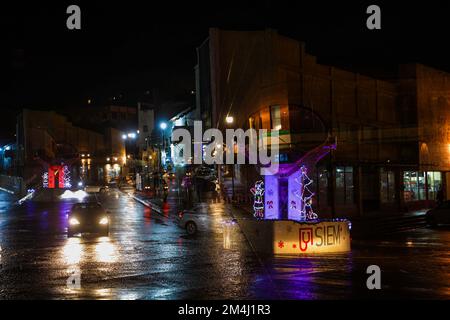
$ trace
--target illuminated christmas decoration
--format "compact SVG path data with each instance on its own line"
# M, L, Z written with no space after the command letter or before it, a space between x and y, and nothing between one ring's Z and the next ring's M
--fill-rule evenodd
M316 194L310 190L309 187L314 181L308 177L307 170L306 166L302 166L300 169L300 181L296 181L301 184L300 192L301 208L300 212L301 220L316 220L319 216L313 211L312 204L312 199Z
M70 171L67 165L66 164L63 168L63 174L64 184L64 188L69 189L72 187L71 180Z
M264 199L263 201L265 189L264 188L264 182L262 181L257 181L254 187L250 189L251 192L254 196L254 202L253 206L254 212L254 216L258 219L263 219L264 217Z
M49 186L49 177L48 172L44 172L42 177L43 181L43 188L48 188Z

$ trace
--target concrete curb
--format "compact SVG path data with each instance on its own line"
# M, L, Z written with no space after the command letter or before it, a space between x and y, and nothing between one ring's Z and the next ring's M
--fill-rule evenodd
M163 214L163 213L160 207L153 205L150 201L146 201L139 198L130 193L127 193L123 192L136 201L147 207L148 207L153 210L162 217L168 218Z

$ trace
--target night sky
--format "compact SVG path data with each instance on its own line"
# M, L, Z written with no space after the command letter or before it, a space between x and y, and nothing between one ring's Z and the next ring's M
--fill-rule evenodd
M124 104L136 105L136 101L145 99L146 91L157 89L162 99L175 100L194 89L194 67L196 63L196 48L207 37L209 26L240 30L276 29L282 34L306 42L307 51L318 56L319 62L332 64L364 73L381 75L388 78L394 75L398 63L421 62L450 72L450 1L428 1L417 4L412 1L367 1L363 2L341 1L165 1L161 4L154 1L75 1L43 1L23 2L11 5L2 4L0 25L1 53L1 106L2 110L0 138L10 138L14 135L15 115L23 107L61 111L84 104L89 97L97 104L107 103L114 95ZM82 12L82 31L71 31L66 29L66 7L71 4L80 5ZM372 31L366 29L366 7L371 4L378 4L382 11L382 30Z

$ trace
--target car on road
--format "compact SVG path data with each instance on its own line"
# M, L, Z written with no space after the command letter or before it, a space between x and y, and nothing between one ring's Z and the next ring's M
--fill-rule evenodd
M94 202L88 202L86 203L78 203L73 206L70 211L68 215L68 236L71 237L76 234L91 233L99 234L103 236L109 236L109 228L110 220L108 211L105 210L100 203Z
M177 219L177 225L186 231L188 235L195 235L201 228L202 230L206 229L206 224L208 219L207 212L201 208L196 208L192 210L183 210L179 212Z
M216 179L215 172L214 170L208 167L200 167L195 173L195 177L201 179L210 180L214 180Z
M440 204L426 213L426 220L427 224L433 227L444 224L446 225L450 225L450 201L445 201Z
M85 186L84 191L88 193L103 193L107 191L108 191L109 187L104 185L96 184L90 184Z

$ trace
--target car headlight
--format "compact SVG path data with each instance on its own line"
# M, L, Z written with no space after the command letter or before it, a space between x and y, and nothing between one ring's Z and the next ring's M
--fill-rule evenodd
M109 222L108 218L107 217L103 217L100 221L99 224L104 225L108 224Z
M70 218L69 222L71 226L72 225L78 225L81 223L77 220L79 219L74 218Z

